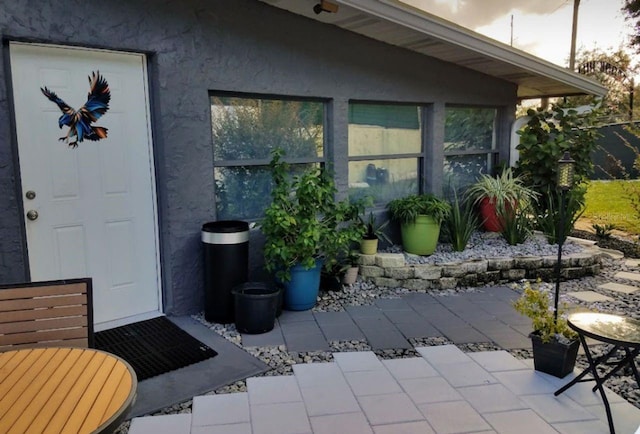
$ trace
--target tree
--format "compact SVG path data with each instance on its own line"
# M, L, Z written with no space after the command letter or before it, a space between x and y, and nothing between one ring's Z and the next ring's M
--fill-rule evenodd
M627 20L634 21L634 27L636 31L634 35L631 35L631 46L635 48L638 53L640 53L640 0L625 0L625 4L621 10L627 14Z
M605 52L597 48L579 51L576 62L576 67L579 72L596 80L608 89L608 93L598 104L602 110L600 123L611 123L629 120L629 114L631 101L630 93L634 85L633 76L637 69L631 65L631 57L621 46L617 51ZM572 106L591 105L597 102L596 97L591 96L568 97L566 105Z

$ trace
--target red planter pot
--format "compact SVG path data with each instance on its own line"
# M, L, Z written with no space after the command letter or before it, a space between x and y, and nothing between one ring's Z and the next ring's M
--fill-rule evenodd
M503 225L503 223L497 213L495 201L487 198L483 198L479 204L479 210L481 217L484 221L483 226L486 231L495 232L501 232ZM507 212L513 212L514 205L507 203Z

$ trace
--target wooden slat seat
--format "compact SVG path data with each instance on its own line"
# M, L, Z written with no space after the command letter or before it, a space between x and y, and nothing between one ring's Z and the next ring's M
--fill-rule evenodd
M92 282L90 278L25 283L10 285L0 285L0 352L14 349L55 346L78 347L93 347L92 286Z
M137 388L136 374L128 363L114 355L93 349L51 347L47 348L25 349L0 353L0 432L10 434L34 434L38 433L69 434L112 433L125 417L135 399Z

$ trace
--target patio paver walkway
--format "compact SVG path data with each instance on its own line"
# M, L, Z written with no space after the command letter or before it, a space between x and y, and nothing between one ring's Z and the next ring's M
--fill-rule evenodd
M294 375L251 378L247 379L247 392L195 397L191 415L151 416L133 419L129 434L189 434L212 433L248 434L329 433L369 434L404 433L457 433L480 432L506 434L525 434L564 433L599 434L608 432L603 406L589 383L579 383L560 396L555 398L552 392L572 378L558 379L532 370L530 361L518 360L506 351L464 353L453 345L416 348L421 357L381 360L372 352L334 353L334 362L294 365ZM608 390L617 433L634 433L640 423L640 410Z
M519 295L507 287L498 286L485 288L480 291L443 297L420 293L413 293L392 299L377 299L373 305L363 306L347 306L344 312L298 312L284 311L277 321L273 331L259 335L242 335L243 347L278 345L285 345L288 351L302 352L307 351L329 351L329 341L366 340L373 350L411 348L408 339L444 336L456 344L479 342L493 342L504 349L530 348L530 341L527 336L530 330L530 320L514 311L511 303Z

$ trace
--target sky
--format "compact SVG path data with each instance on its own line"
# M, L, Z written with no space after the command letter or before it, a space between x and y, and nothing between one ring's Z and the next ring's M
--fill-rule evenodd
M511 17L513 14L513 46L556 64L563 66L568 66L574 0L403 0L404 2L509 45L511 38ZM578 26L576 50L598 48L603 51L616 50L621 46L627 47L628 35L633 34L633 24L624 20L625 15L621 10L624 0L581 0L579 6ZM625 48L632 57L634 64L640 63L640 57L631 49Z

